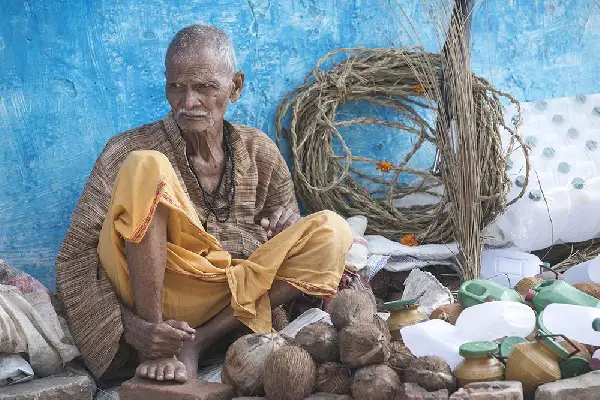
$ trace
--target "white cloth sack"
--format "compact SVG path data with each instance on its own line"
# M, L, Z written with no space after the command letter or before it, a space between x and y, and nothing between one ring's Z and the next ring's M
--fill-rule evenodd
M41 377L50 375L61 369L65 364L80 355L69 333L64 331L52 305L49 295L44 291L37 291L25 294L13 286L0 284L0 353L27 353L29 357L29 362L35 374Z
M360 270L365 267L369 251L367 242L364 236L368 222L367 217L360 215L346 219L349 225L353 236L353 242L351 247L346 256L346 260L345 264L347 268L355 272Z
M34 373L31 367L21 356L14 354L0 354L0 387L13 384L25 382L33 379Z

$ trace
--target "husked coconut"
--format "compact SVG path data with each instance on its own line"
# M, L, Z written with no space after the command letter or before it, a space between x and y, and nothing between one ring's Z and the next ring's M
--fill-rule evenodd
M333 362L339 360L339 343L337 330L330 324L321 322L317 322L304 327L298 332L294 340L293 344L302 348L310 354L316 363Z
M370 323L361 323L351 325L340 332L340 358L342 363L352 368L358 368L373 364L382 364L386 363L390 355L389 344L384 335L376 326Z
M269 333L267 334L251 334L243 336L234 342L227 350L222 370L222 381L235 387L238 396L259 396L264 394L263 387L263 376L265 360L276 350L286 345L287 341L282 337L275 334Z
M592 282L582 282L578 283L573 285L573 286L583 292L597 299L600 299L600 284Z
M542 279L535 277L527 277L522 279L516 284L515 289L520 295L524 297L528 292L531 289L539 283L543 281Z
M331 320L336 329L341 330L354 323L372 323L374 314L376 314L376 305L374 297L368 290L356 290L346 289L339 292L331 302L328 311L331 317Z
M415 357L405 345L399 342L395 341L390 344L390 356L387 365L391 367L398 375L402 382L404 381L405 371L416 357Z
M428 391L435 391L443 389L447 389L449 393L453 393L456 388L456 384L455 379L449 366L443 358L436 356L426 356L417 358L411 362L409 366L405 371L405 381L411 383L415 383Z
M390 342L392 341L392 337L390 332L388 323L381 317L377 314L376 313L373 317L373 323L384 335L387 341Z
M341 364L332 362L327 362L318 366L316 372L315 388L313 389L317 392L321 392L337 394L346 394L350 392L350 386L352 379L352 371L347 367Z
M305 399L306 400L353 400L348 396L346 395L342 395L327 393L318 392L313 394Z
M441 306L436 309L430 314L429 319L440 319L449 323L455 325L457 319L463 310L459 302L447 304Z
M351 385L351 392L354 400L394 400L397 392L400 388L401 382L397 374L391 368L386 365L372 365L360 369L356 371Z
M264 368L263 381L265 396L270 400L302 400L313 392L315 381L316 366L309 353L305 350L297 346L285 346L273 352L267 359Z
M280 331L286 327L289 323L287 312L283 306L280 306L272 310L272 326L275 331Z

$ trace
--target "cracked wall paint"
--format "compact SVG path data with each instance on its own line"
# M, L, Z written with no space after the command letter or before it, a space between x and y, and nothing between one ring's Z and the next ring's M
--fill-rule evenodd
M2 0L0 29L0 257L34 275L50 287L54 287L54 260L73 209L94 161L109 137L130 128L162 118L168 110L163 91L163 55L169 40L176 31L187 24L203 21L216 24L230 34L235 44L240 68L246 72L247 84L242 99L229 110L228 119L258 127L273 137L275 109L287 91L299 85L321 56L333 49L352 46L382 47L413 44L394 18L399 14L395 0L234 0L177 2L173 0L25 0ZM600 71L597 53L600 48L600 3L596 0L489 0L478 3L473 20L473 69L501 88L526 101L600 91ZM356 153L377 158L395 158L407 152L408 140L393 139L381 131L352 134L350 144ZM429 50L436 50L435 36L421 0L406 0L401 2ZM430 160L426 156L420 163L427 164Z

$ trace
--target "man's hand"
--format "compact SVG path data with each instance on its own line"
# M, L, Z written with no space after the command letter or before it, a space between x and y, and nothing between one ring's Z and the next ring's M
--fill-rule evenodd
M279 207L272 212L270 217L261 219L261 224L262 228L266 230L268 239L270 239L284 230L296 222L300 219L300 215L298 211L294 209Z
M125 335L126 341L134 347L144 359L168 358L178 354L182 345L185 341L195 340L195 330L189 326L186 322L170 320L159 323L150 323L136 316L126 328Z

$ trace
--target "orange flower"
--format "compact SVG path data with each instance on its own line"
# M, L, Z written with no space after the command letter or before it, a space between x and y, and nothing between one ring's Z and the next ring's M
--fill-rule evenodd
M390 162L386 161L379 161L376 165L376 169L380 170L385 173L390 171L392 169L392 165Z
M404 236L401 240L401 244L402 244L406 246L412 246L410 247L418 246L419 244L416 239L415 234L411 234Z
M413 90L417 93L420 94L424 93L425 89L425 88L424 84L420 83L413 86Z

